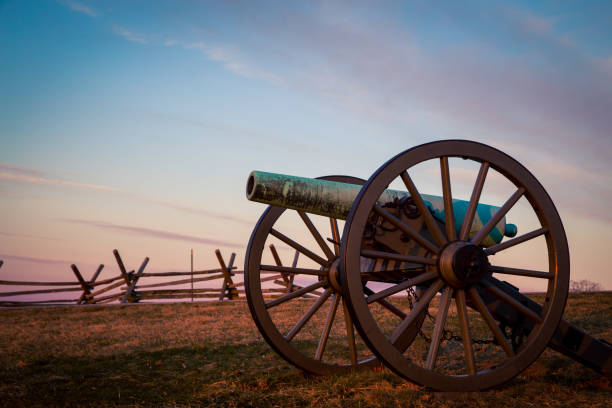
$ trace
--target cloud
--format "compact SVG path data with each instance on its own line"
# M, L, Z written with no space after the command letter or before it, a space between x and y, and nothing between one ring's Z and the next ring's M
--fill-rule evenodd
M612 75L612 56L608 57L594 60L596 61L596 65L604 72L608 74Z
M237 75L248 78L256 79L260 79L273 84L281 84L283 81L280 76L264 70L248 62L246 57L240 51L236 46L212 46L202 42L197 42L185 45L184 49L198 50L202 51L210 60L220 63L226 69Z
M551 18L544 18L524 10L516 9L506 8L505 13L509 21L513 22L519 29L527 34L532 34L540 36L548 34L552 32L553 27L555 20Z
M184 234L180 234L172 232L141 227L118 225L101 221L94 221L70 219L66 219L65 222L92 226L98 228L134 234L147 236L160 239L183 241L193 243L197 243L216 246L239 248L243 247L243 243L233 243L220 240L203 238Z
M61 185L85 188L97 190L112 190L110 187L106 186L63 180L39 177L28 176L26 175L13 174L6 172L0 172L0 181L7 181L27 183L34 184L38 184Z
M75 187L96 190L114 191L111 187L93 184L47 177L44 173L38 170L23 167L0 164L0 181L4 181L31 184L38 184Z
M7 260L23 262L30 262L48 265L69 265L73 263L69 261L64 260L60 260L45 258L37 258L22 256L11 255L5 254L0 254L0 259L5 261Z
M239 217L188 206L183 204L179 204L147 197L132 193L123 191L112 187L81 182L63 180L50 177L44 172L36 169L5 164L0 164L0 181L6 181L15 183L34 184L41 184L50 186L65 187L75 187L111 193L118 196L145 202L182 212L219 219L223 219L251 226L254 222ZM17 196L17 198L23 198L23 196Z
M9 236L9 237L26 238L37 239L46 240L59 241L59 239L55 238L40 236L34 235L20 234L12 233L0 232L0 235Z
M223 219L240 223L250 226L254 225L253 224L253 220L248 220L222 213L219 213L192 207L174 203L158 200L139 197L139 199L168 208L188 213L193 214L209 217L217 219Z
M142 35L136 34L120 26L116 25L114 25L112 29L115 34L120 36L129 41L132 42L143 44L147 44L148 40Z
M410 29L396 24L391 20L384 26L358 17L330 24L328 16L301 16L282 25L262 24L255 28L264 38L277 38L275 47L290 55L292 77L286 79L286 83L307 92L316 93L356 112L402 127L417 121L443 126L457 133L468 130L473 139L475 129L479 135L495 135L495 140L521 140L535 150L564 152L564 159L580 165L581 158L567 152L595 157L584 164L596 171L609 170L608 153L612 147L609 131L612 127L612 89L608 78L604 78L580 52L560 44L560 37L554 35L552 20L517 11L512 19L501 13L489 17L500 24L499 30L509 33L504 39L512 38L516 47L533 47L518 53L502 54L500 48L513 49L499 40L486 42L481 35L472 43L446 46L433 51L412 35ZM534 42L516 41L526 31L539 38ZM265 63L274 57L267 55L259 59Z
M95 17L99 16L99 13L91 7L76 1L68 0L62 0L61 3L65 5L75 12L81 13L89 16L90 17Z
M467 6L459 16L452 14L457 10L424 6L430 14L421 19L417 8L410 23L392 16L410 14L398 9L362 14L357 7L323 3L321 7L288 11L281 8L264 12L253 8L228 12L233 23L245 33L257 33L257 36L231 36L234 45L215 50L204 43L193 43L206 51L211 58L220 61L249 60L249 68L266 72L283 67L283 86L294 91L314 95L320 99L323 108L355 113L369 122L378 121L383 130L419 130L422 134L402 138L408 145L437 138L468 138L499 146L532 169L566 210L583 217L595 217L606 222L612 222L606 206L612 199L611 183L612 165L608 157L611 150L612 108L612 58L593 59L588 53L589 47L580 44L557 26L558 18L495 5L483 11ZM448 22L456 27L444 27L444 37L422 35L435 28L419 23L418 19ZM452 37L453 29L457 29L458 39Z
M0 164L0 171L4 172L8 172L36 177L40 177L44 176L44 172L34 169L20 166L5 164Z

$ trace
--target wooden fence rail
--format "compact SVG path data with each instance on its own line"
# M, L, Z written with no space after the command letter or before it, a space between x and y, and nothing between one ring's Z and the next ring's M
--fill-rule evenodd
M0 307L60 305L122 303L134 303L144 300L167 300L174 301L184 299L215 299L219 301L245 299L244 281L235 282L236 277L243 275L234 264L236 254L232 253L227 264L218 248L215 254L220 267L206 270L155 272L144 272L150 260L145 258L136 272L127 268L117 249L113 252L119 271L118 275L98 280L105 267L101 263L88 281L74 263L70 267L76 281L24 281L0 280L0 290L5 286L34 286L33 290L0 291ZM290 292L298 291L301 287L293 283L293 276L283 271L283 267L277 252L273 245L269 246L276 264L275 271L261 271L262 275L271 274L261 278L261 282L269 282L269 285L277 285L261 290L267 298L274 298ZM80 292L80 297L73 299L59 299L13 300L11 297L53 294L64 292ZM194 287L194 283L213 282L221 282L217 287ZM165 278L169 277L186 277L163 282L147 283L145 280ZM298 252L296 252L293 263L293 268L297 264ZM191 284L191 289L173 287ZM0 269L5 263L0 259Z

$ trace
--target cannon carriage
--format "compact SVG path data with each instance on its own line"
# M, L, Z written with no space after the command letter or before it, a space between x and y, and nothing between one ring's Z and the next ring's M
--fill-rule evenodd
M300 368L314 374L339 373L382 363L404 378L435 389L454 391L478 390L493 387L513 378L530 364L549 346L601 372L612 370L612 347L562 320L569 284L569 252L563 225L552 200L535 177L525 167L501 151L477 142L451 140L424 144L402 152L380 167L367 181L347 176L332 176L310 179L253 171L247 181L247 198L268 205L251 235L245 262L245 288L251 313L264 338L281 356ZM505 186L498 206L486 204L483 192L487 177ZM455 198L453 179L466 178L465 168L471 165L475 172L465 200ZM286 294L271 296L266 288L268 281L286 282ZM527 266L529 258L521 255L520 248L536 248L540 254L536 265ZM283 256L293 255L292 266L284 265L276 245L288 248ZM437 184L440 195L424 194L423 189ZM299 316L294 322L285 318L289 309ZM540 293L532 296L535 287Z

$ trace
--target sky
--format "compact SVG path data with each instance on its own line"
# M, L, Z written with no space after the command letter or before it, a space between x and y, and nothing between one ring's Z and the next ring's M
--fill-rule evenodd
M214 248L220 248L227 258L234 251L241 269L249 236L264 206L245 200L247 174L253 169L312 177L335 173L367 178L390 157L417 144L444 139L468 139L486 143L506 152L530 169L547 189L562 217L570 245L573 280L588 279L612 290L608 256L612 216L612 4L608 1L561 1L369 2L131 1L55 0L27 1L0 0L0 260L0 279L31 280L72 280L69 264L76 263L88 278L100 262L116 269L111 250L118 248L129 268L136 269L145 256L152 258L147 270L186 270L189 266L189 249L194 247L196 268L216 267Z

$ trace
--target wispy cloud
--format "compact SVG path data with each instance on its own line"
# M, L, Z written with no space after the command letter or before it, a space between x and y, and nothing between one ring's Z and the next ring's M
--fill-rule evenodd
M496 135L496 140L522 140L536 150L564 152L570 151L590 155L595 159L582 163L597 171L609 170L608 153L612 147L609 131L612 127L612 116L608 113L612 104L612 94L608 77L604 78L581 53L562 44L562 36L555 35L553 19L518 11L512 13L492 13L486 17L498 22L505 42L512 37L515 46L533 47L523 52L504 55L497 51L497 40L479 40L467 45L445 47L434 52L411 35L410 29L394 23L391 18L385 27L342 10L346 14L347 24L340 20L330 25L328 15L300 16L276 25L265 20L255 28L263 38L276 38L275 48L289 55L291 77L286 81L290 86L321 95L370 118L377 118L399 126L409 125L413 122L434 122L437 127L446 127L458 135L464 132L474 139L475 129L479 135ZM538 38L536 42L515 41L526 35ZM563 160L571 160L577 166L576 156L564 154ZM259 61L272 60L273 56L267 55ZM258 50L270 49L262 46Z
M283 82L282 78L278 75L272 73L262 69L253 64L248 62L246 57L240 51L236 46L228 46L210 45L203 42L197 42L184 45L184 49L200 50L211 60L220 63L226 69L237 75L248 78L259 79L275 84L279 84Z
M77 181L69 181L51 177L41 170L6 164L0 164L0 181L5 181L14 183L31 184L39 184L63 188L68 187L74 187L100 191L110 193L117 196L140 201L156 205L177 211L207 217L231 221L251 226L252 220L243 219L239 217L190 206L152 198L124 191L108 186L88 183Z
M540 35L545 35L551 33L555 20L552 18L547 18L539 16L525 10L509 8L504 8L506 17L520 29L527 34Z
M137 34L123 27L116 25L112 27L114 34L118 35L131 42L143 44L147 44L148 40L143 35Z
M4 254L0 254L0 260L5 260L24 262L30 262L48 265L69 265L73 262L69 261L45 258L38 258L23 256L12 255ZM5 267L8 265L4 265Z
M97 221L70 219L66 219L65 222L92 226L98 228L122 232L161 239L170 240L175 240L187 242L226 247L240 248L244 246L242 243L234 243L221 240L211 239L166 231L153 229L142 227L119 225L101 221Z
M23 167L7 165L0 165L0 181L4 181L31 184L37 184L74 187L90 189L96 190L113 191L112 187L75 181L65 180L54 178L46 176L44 172L37 170Z
M596 64L599 68L599 69L608 74L612 75L612 56L609 57L596 59Z
M31 235L14 233L0 232L0 235L2 235L10 237L22 238L37 239L44 240L59 241L59 239L55 238L47 237L43 236Z
M8 172L36 177L40 177L45 176L43 172L39 170L16 165L4 164L0 163L0 172Z
M217 219L222 219L236 222L250 226L254 225L253 224L253 220L242 219L242 218L222 213L213 212L211 211L179 204L158 200L146 198L138 197L140 199L148 202L154 204L164 207L191 214L199 215Z
M68 7L73 11L84 14L90 17L96 17L100 15L98 11L89 6L82 3L70 0L62 0L59 2Z

